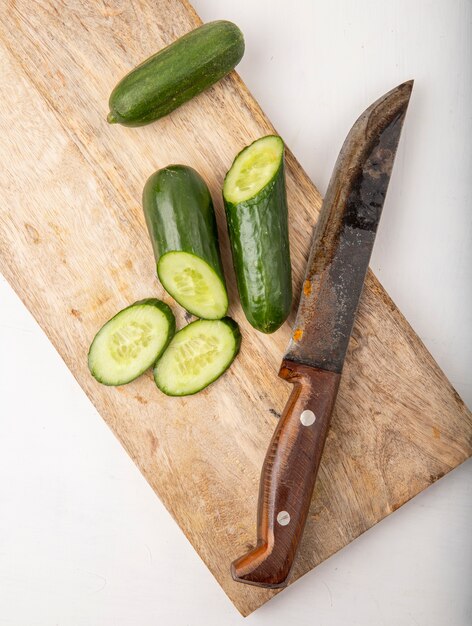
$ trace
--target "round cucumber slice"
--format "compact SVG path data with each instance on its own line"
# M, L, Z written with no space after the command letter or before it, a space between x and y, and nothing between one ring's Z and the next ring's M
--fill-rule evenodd
M211 266L199 257L190 253L181 251L171 251L160 257L157 267L158 276L166 291L182 306L188 311L198 317L211 320L223 318L228 308L228 298L224 283Z
M239 153L225 179L223 189L224 200L235 204L246 201L255 196L273 179L279 168L283 158L284 146L282 139L277 136L270 135L258 139Z
M153 298L137 302L122 310L107 322L99 331L91 344L88 356L88 365L91 373L101 384L118 386L131 382L153 365L165 349L175 332L175 319L171 310L165 303Z
M241 339L239 328L235 321L227 317L221 320L198 320L186 326L175 335L164 354L154 367L154 377L157 387L166 394L172 396L182 396L194 394L203 389L222 375L225 370L229 367L239 350Z

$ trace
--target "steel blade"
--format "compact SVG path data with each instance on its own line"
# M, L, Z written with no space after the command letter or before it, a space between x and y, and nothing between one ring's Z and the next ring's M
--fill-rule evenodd
M387 190L405 115L414 81L408 81L387 93L368 108L357 120L345 140L334 169L315 230L299 307L294 328L285 358L331 371L341 372Z

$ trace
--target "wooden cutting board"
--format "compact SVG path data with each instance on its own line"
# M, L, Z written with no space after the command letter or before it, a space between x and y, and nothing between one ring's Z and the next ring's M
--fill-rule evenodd
M232 582L228 565L255 539L255 515L260 467L276 421L291 390L276 374L289 336L297 301L288 322L275 335L265 336L252 329L241 314L232 271L221 201L222 179L235 154L247 143L274 129L235 73L170 116L146 128L130 129L106 124L107 98L116 81L138 62L200 23L191 6L181 0L95 2L91 0L37 1L1 2L0 47L2 74L1 157L0 268L50 338L71 371L241 613L246 616L276 593ZM328 438L306 530L292 580L306 573L471 455L472 419L464 404L373 275L369 274L348 354L330 434ZM153 294L175 305L158 284L139 199L146 179L155 169L177 161L195 167L208 181L216 204L224 261L232 304L230 313L240 323L244 339L240 356L224 378L199 395L181 399L165 397L157 391L149 374L122 388L103 388L89 376L85 360L90 341L101 324L124 305ZM290 152L287 156L288 191L295 293L299 293L312 231L322 198ZM180 326L187 322L181 310L174 306Z

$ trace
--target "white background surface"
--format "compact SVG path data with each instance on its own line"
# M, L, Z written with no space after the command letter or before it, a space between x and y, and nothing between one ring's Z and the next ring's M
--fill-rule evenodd
M472 405L472 330L471 93L471 2L466 0L341 1L197 0L193 3L203 19L232 18L245 32L247 49L239 71L268 115L323 194L339 148L353 120L373 100L402 80L417 79L371 266L465 400ZM92 406L51 345L5 281L0 280L0 625L28 626L241 625L243 621ZM253 614L245 623L257 625L468 626L472 623L472 462L467 462Z

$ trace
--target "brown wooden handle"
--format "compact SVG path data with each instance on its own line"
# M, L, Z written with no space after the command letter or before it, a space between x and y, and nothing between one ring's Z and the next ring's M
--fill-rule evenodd
M262 469L259 494L257 530L257 544L255 548L232 563L231 572L234 580L263 587L276 588L285 586L292 566L299 542L303 533L320 461L339 384L340 374L311 367L284 360L279 375L295 385L271 440Z

